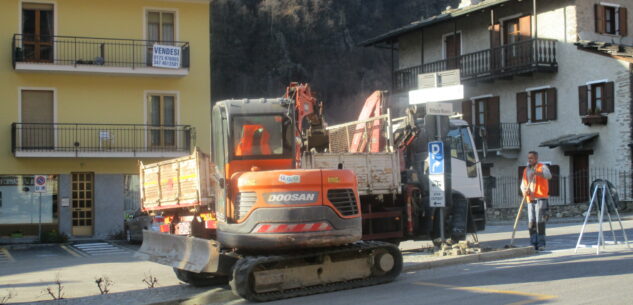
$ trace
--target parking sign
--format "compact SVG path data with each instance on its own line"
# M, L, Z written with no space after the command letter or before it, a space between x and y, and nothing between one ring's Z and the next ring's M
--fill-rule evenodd
M44 193L48 190L46 190L47 177L44 175L36 175L34 178L34 183L35 189L34 187L34 192L39 193Z
M429 174L444 174L444 155L443 142L437 141L428 143L429 159Z

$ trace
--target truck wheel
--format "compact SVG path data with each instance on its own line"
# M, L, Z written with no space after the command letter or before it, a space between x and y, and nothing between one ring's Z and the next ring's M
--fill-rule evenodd
M184 282L196 287L201 287L217 285L224 285L228 284L229 280L228 276L218 276L208 273L196 273L176 268L173 269L177 277L180 281Z

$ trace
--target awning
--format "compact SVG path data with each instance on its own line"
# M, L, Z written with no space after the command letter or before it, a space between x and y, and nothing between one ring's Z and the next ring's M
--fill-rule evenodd
M584 144L592 140L597 137L598 137L599 133L588 133L586 134L570 134L562 136L557 138L542 142L538 147L545 147L554 148L560 146L576 146Z

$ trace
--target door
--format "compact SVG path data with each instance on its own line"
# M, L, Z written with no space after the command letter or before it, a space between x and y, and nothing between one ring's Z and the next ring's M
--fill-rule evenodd
M54 148L54 95L53 91L37 90L23 90L21 93L21 126L20 130L21 138L21 146L23 149L44 150L50 150Z
M175 96L171 95L149 95L148 100L148 108L149 140L149 145L153 148L172 148L176 145L175 106Z
M94 173L72 173L72 191L72 236L93 236L93 221L94 191Z
M22 44L24 60L32 62L53 62L54 21L53 4L27 3L22 3L22 32L23 36Z
M148 67L152 65L153 46L154 44L169 45L173 45L175 40L175 14L172 12L167 12L149 11L147 14L147 55L146 59Z
M489 149L495 149L500 148L501 143L500 112L499 97L497 96L475 100L475 125L485 127L487 138L487 144ZM475 143L481 148L482 146L481 140L478 135L474 136L479 140Z
M505 67L511 67L516 65L519 52L516 44L520 38L519 23L518 19L509 20L504 23L504 44L506 45L504 54L505 60Z
M445 37L444 43L445 57L447 60L447 69L459 69L459 58L458 58L461 54L461 33L455 33Z
M574 203L581 203L589 201L589 167L588 154L579 154L571 156L572 168L572 183L573 197Z

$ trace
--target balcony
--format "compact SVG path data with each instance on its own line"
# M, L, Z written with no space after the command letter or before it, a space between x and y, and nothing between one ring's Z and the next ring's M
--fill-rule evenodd
M89 124L67 123L12 123L12 151L15 157L71 157L88 158L92 157L101 158L170 158L184 156L189 154L195 137L193 128L188 125L162 126L129 124Z
M493 151L503 151L520 150L521 146L520 128L520 124L516 123L499 123L497 124L491 124L483 126L481 125L477 125L473 126L475 142L476 146L481 149L483 146L483 135L486 134L486 139L487 149Z
M501 78L508 78L519 75L525 75L535 72L557 72L556 49L556 40L546 39L532 39L467 54L452 58L394 71L394 90L398 92L418 89L417 79L419 74L444 71L454 69L460 69L461 82L478 81L489 81Z
M24 72L47 72L84 73L116 75L175 76L174 77L188 76L189 70L190 47L188 42L171 41L167 42L158 42L142 40L64 36L41 36L14 34L12 42L12 61L14 70ZM155 46L160 51L155 53Z

